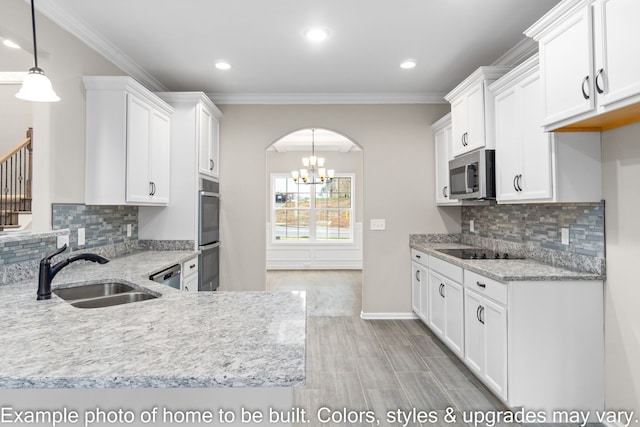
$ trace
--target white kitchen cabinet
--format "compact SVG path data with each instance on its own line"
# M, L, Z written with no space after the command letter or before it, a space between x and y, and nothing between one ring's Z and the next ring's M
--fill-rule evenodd
M432 125L432 130L434 134L435 158L435 180L436 186L435 190L436 198L436 203L438 206L453 205L459 205L462 203L457 199L451 199L449 196L450 187L449 186L449 174L448 161L452 158L451 151L452 128L451 123L451 112L440 119Z
M168 205L170 195L170 117L174 109L131 78L124 76L85 76L83 80L86 88L85 196L85 203L91 205Z
M488 90L488 85L511 69L507 67L481 67L445 96L445 99L451 103L452 133L451 149L454 157L480 148L493 148L494 142L494 120L493 111L494 107L492 94Z
M466 282L464 293L465 301L465 363L503 400L507 400L507 311L505 306L494 301L468 287ZM506 285L484 279L480 279L474 287L498 286L503 287L506 294Z
M217 108L210 103L202 102L198 105L198 136L199 158L198 162L200 174L207 177L218 178L219 174L219 121L221 114Z
M453 352L462 357L464 356L464 326L462 273L461 269L438 259L434 258L430 260L429 271L429 324L433 330Z
M411 251L412 281L412 308L415 314L423 320L423 321L428 322L428 300L429 296L428 281L428 255L413 248Z
M140 207L139 212L139 229L138 234L140 239L192 241L195 249L198 243L198 210L200 181L205 176L199 172L201 139L203 134L209 134L205 130L211 128L208 120L202 120L202 111L208 112L203 117L221 118L221 113L203 92L164 92L156 94L175 109L171 117L171 203L163 209ZM207 175L205 179L216 180Z
M496 174L496 199L500 203L559 202L598 202L602 199L601 184L601 157L600 134L595 132L571 133L552 133L544 132L541 126L542 120L542 98L540 74L537 55L526 61L491 85L490 90L494 95L495 106Z
M191 292L198 292L198 257L195 257L182 263L182 267L181 269L182 273L181 280L181 290Z
M533 37L539 44L543 100L543 123L547 131L559 129L592 130L603 131L640 120L639 108L640 98L640 57L635 54L636 48L635 43L640 37L640 28L637 24L637 18L640 14L640 3L636 0L564 0L525 32L527 36Z

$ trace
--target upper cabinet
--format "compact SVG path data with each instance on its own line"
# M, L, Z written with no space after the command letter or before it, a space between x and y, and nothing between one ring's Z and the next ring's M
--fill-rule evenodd
M637 24L637 19L640 15L640 2L636 0L564 0L524 33L539 42L540 62L542 88L543 124L546 130L585 130L602 131L640 121L640 56L636 54L636 44L640 37L640 28Z
M451 149L453 157L481 148L494 148L494 130L493 99L491 94L488 90L488 85L509 71L510 67L481 67L444 97L451 103L452 131Z
M541 127L543 112L540 74L537 54L522 64L490 86L495 98L496 154L496 199L500 203L551 202L596 202L601 200L601 157L600 134L596 132L572 133L545 133Z
M451 151L452 126L451 123L451 112L440 119L432 125L432 130L434 134L435 156L435 163L436 203L438 206L451 205L461 205L460 200L449 198L449 176L448 161L452 158Z
M165 205L169 204L170 166L170 119L173 108L128 76L85 76L83 79L86 90L85 203L91 205Z
M200 102L198 106L198 124L199 170L200 174L209 177L218 178L219 174L219 120L222 115L212 102Z

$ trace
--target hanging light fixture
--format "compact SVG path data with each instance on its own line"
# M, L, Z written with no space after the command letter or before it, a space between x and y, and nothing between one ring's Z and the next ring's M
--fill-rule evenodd
M312 129L312 151L310 157L305 157L302 159L303 163L303 168L299 170L293 170L291 173L293 179L297 184L300 179L306 184L310 185L321 184L327 182L332 182L335 173L333 169L327 170L324 166L324 158L315 156L315 129Z
M30 69L24 79L21 89L15 96L20 99L39 102L56 102L61 100L55 92L52 87L51 81L47 78L42 69L38 67L37 48L34 0L31 0L31 7L34 55L34 67Z

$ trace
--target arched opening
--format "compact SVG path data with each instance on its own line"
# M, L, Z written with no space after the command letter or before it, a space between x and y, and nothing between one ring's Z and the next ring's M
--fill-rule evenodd
M319 128L305 128L283 136L268 147L266 153L266 188L267 194L266 253L267 289L290 289L294 287L307 291L308 308L313 315L335 315L359 314L361 308L363 213L363 152L361 147L349 138L335 131ZM318 164L314 175L310 165L305 166L303 159L313 155L324 161L322 173ZM297 171L300 178L295 181L291 171ZM305 182L302 177L305 168L309 174ZM329 169L334 171L330 176Z

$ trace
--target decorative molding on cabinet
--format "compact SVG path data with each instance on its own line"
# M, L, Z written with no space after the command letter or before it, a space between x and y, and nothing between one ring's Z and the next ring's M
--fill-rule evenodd
M500 66L484 66L480 67L446 95L444 98L449 102L461 95L469 88L478 83L485 80L491 81L496 80L512 69L512 67Z
M439 119L431 125L431 126L433 133L435 133L443 129L451 124L451 113L449 112L444 116Z
M515 67L525 62L529 58L538 52L538 44L530 38L526 37L494 62L491 66L500 66Z
M189 103L194 104L198 102L201 102L207 106L212 112L215 117L219 119L223 116L222 112L218 108L204 92L156 92L156 95L163 99L165 101L171 104L176 103Z
M524 32L525 35L532 38L537 41L545 34L553 29L553 24L563 19L568 15L572 14L576 10L587 6L596 0L565 0L562 1L548 12Z

